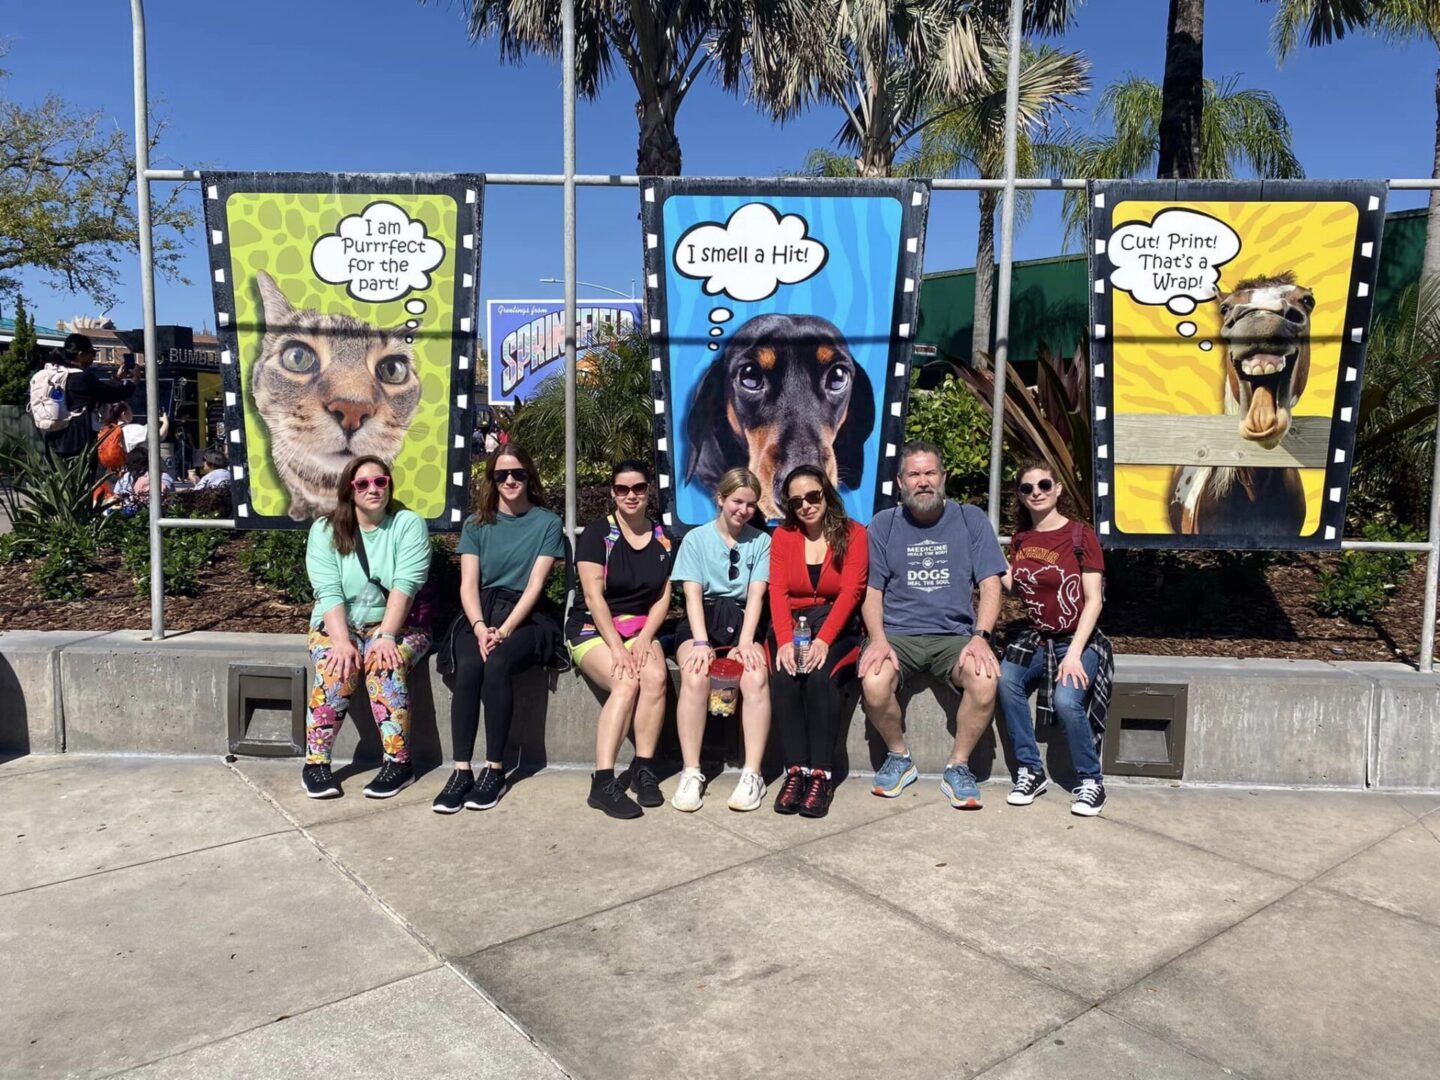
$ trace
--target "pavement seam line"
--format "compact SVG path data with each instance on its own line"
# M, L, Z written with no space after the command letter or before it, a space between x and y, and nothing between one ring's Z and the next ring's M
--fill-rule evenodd
M7 898L38 890L71 883L140 867L147 866L194 854L200 854L243 843L287 834L294 831L289 827L255 834L196 848L102 869L68 878L45 882L6 892L0 893L0 898Z
M771 848L737 830L721 823L727 818L710 818L702 819L710 827L720 830L733 837L745 840L770 853L788 852L815 843L832 838L837 837L911 813L929 804L925 803L917 803L917 805L894 809L883 817L846 826L833 832L806 838L784 847Z
M315 847L317 851L373 903L411 937L441 966L456 972L470 988L498 1013L506 1023L536 1049L550 1064L567 1077L573 1075L561 1065L554 1054L521 1025L488 994L457 970L452 959L446 956L402 914L382 898L306 827L295 821L294 817L271 796L227 761L226 766L238 775L258 795L294 824L295 830Z
M206 1041L193 1046L180 1049L110 1072L102 1074L100 1079L121 1076L234 1039L271 1026L304 1016L312 1012L338 1005L371 992L380 990L444 969L445 965L441 964L421 971L399 976L368 988L344 995L329 1001L320 1002L288 1014L281 1018L269 1020Z

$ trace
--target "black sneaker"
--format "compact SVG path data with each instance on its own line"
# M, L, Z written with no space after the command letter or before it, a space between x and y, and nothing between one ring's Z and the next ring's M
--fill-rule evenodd
M634 769L631 779L630 789L636 796L635 801L642 807L658 807L664 804L664 796L655 773L647 766L642 765Z
M465 808L473 810L484 810L492 808L499 802L505 787L503 769L493 769L487 766L479 770L480 775L464 801Z
M306 764L302 771L302 784L307 796L314 799L341 797L342 791L338 783L334 778L329 764Z
M386 761L372 780L364 787L363 792L366 797L380 799L393 797L414 781L413 770L408 763Z
M1018 806L1030 805L1036 797L1043 793L1048 787L1048 778L1042 768L1037 774L1024 766L1020 766L1017 771L1017 776L1012 790L1007 797L1007 804Z
M465 798L474 786L474 776L472 770L454 770L450 776L445 786L432 802L432 810L438 813L451 814L458 812L463 806Z
M1071 810L1072 814L1091 817L1100 815L1106 800L1105 788L1102 781L1095 779L1082 779L1079 787L1075 790Z
M612 818L621 819L631 819L643 816L643 809L627 795L624 783L618 778L613 777L603 783L597 783L592 775L592 788L586 804L602 811ZM658 793L658 786L653 789Z

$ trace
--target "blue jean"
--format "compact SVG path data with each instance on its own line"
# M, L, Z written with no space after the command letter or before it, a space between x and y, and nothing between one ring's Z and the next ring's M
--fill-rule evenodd
M1044 770L1029 704L1029 694L1045 679L1046 653L1044 647L1036 649L1026 666L1003 661L998 692L1000 708L1019 764L1037 772ZM1079 779L1102 779L1102 766L1096 752L1092 730L1086 712L1088 690L1062 684L1057 680L1052 703L1055 715L1065 732L1074 768ZM1088 679L1093 681L1100 660L1095 650L1087 647L1082 656L1082 665ZM1065 656L1069 642L1056 642L1054 646L1057 662Z

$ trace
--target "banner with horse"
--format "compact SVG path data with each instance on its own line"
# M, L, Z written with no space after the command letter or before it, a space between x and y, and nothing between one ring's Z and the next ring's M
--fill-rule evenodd
M1293 549L1338 548L1342 537L1386 199L1384 182L1310 182L1102 181L1089 184L1094 492L1097 530L1108 547Z
M225 400L226 447L232 469L236 525L241 528L297 528L334 509L339 474L356 456L375 455L392 466L396 499L438 530L459 529L468 500L471 392L474 375L483 177L466 175L215 173L202 176Z
M782 482L793 468L806 463L826 469L851 517L863 523L895 499L894 478L903 427L930 190L922 182L895 180L787 180L646 178L641 185L655 412L656 457L663 523L679 534L714 517L716 485L728 468L745 465L760 479L760 510L771 522L781 517Z

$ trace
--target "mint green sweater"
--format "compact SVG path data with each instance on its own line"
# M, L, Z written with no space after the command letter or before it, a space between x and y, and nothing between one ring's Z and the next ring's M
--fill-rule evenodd
M357 553L342 556L337 552L328 520L322 517L312 524L307 542L306 561L308 576L316 598L311 618L312 625L321 624L326 613L339 605L345 605L348 624L359 627L381 622L387 601L381 591L368 582ZM389 515L373 530L362 533L371 574L388 589L397 590L413 598L426 580L430 563L430 547L425 522L414 511L403 510Z

